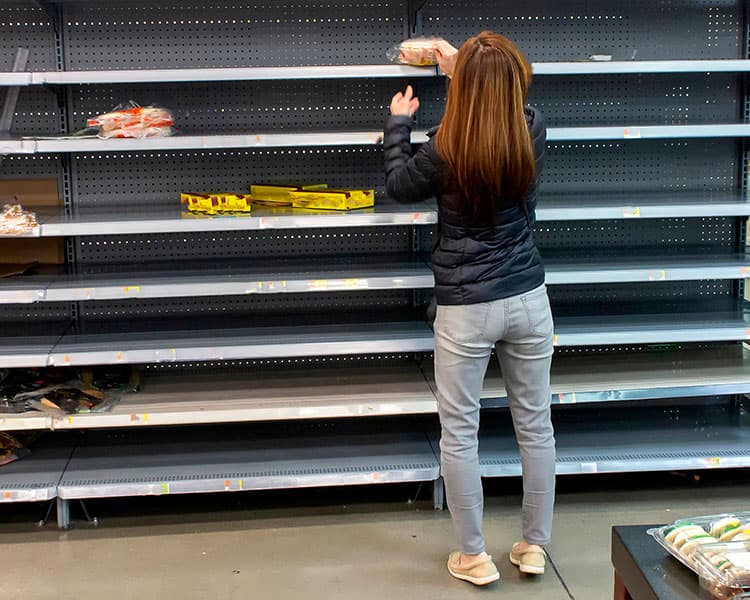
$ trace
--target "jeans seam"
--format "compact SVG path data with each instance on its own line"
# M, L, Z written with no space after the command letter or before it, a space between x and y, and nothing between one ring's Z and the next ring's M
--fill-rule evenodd
M483 319L482 329L480 334L480 338L485 339L487 325L489 318L489 314L491 311L491 303L485 303L485 310L484 314Z

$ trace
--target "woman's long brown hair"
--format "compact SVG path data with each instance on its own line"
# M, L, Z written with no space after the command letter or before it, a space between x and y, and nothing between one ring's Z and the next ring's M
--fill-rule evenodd
M455 178L466 213L494 222L500 201L523 204L535 177L535 157L524 111L532 76L532 69L524 55L510 40L496 33L484 32L464 42L458 53L454 73L449 88L446 110L436 137L437 150Z

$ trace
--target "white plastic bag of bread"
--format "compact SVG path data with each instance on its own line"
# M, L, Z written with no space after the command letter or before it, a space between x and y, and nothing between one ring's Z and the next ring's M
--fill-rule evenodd
M648 533L672 555L700 576L705 589L718 598L733 598L736 594L750 591L750 511L727 514L713 515L677 520L673 524L649 530Z

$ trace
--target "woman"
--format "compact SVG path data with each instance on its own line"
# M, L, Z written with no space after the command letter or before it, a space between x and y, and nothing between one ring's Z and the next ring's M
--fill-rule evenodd
M543 164L546 130L541 113L525 104L532 77L531 67L517 46L499 34L484 32L468 40L458 52L445 42L436 51L441 67L451 79L445 113L439 128L412 158L410 139L412 118L420 106L410 87L394 96L384 138L387 191L391 197L407 203L435 196L438 200L439 234L432 255L437 306L435 325L435 372L441 429L441 461L448 503L459 543L459 551L449 554L448 571L455 577L482 586L499 579L497 568L486 552L482 529L483 497L478 456L478 435L481 389L492 347L496 349L508 394L508 400L522 460L524 496L522 510L523 539L511 548L510 561L524 573L543 574L545 565L544 545L550 542L555 484L555 441L551 422L549 377L553 348L553 322L544 281L544 270L533 237L538 180Z

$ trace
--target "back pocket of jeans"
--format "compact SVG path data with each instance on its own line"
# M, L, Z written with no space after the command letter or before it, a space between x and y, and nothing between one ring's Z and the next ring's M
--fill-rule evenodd
M553 330L553 323L549 299L545 288L540 288L528 294L522 296L521 298L528 321L530 333L537 335L550 335Z

